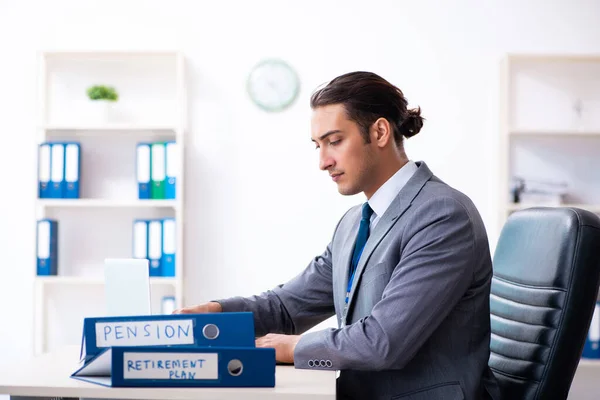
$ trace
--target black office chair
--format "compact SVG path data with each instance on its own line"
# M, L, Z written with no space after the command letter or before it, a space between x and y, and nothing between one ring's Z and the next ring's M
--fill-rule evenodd
M566 399L584 346L600 285L600 218L591 212L574 208L550 208L540 207L522 210L511 214L502 230L494 256L494 271L491 292L491 353L489 364L500 385L503 400Z

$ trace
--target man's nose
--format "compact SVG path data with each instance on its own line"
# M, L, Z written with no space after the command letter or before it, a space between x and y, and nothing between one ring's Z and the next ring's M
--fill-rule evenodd
M333 159L327 155L324 151L321 151L320 154L319 164L319 168L324 171L329 169L330 168L334 165Z

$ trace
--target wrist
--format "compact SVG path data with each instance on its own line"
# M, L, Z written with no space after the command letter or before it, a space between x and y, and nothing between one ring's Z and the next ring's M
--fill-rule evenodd
M301 335L292 335L291 338L289 349L289 361L290 363L294 363L295 359L295 351L297 344L301 338Z
M218 313L223 312L221 304L217 302L209 302L208 304L209 312L216 313Z

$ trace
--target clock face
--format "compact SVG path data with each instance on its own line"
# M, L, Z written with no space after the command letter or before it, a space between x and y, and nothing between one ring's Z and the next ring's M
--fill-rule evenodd
M287 64L280 60L265 60L253 68L247 82L247 89L251 98L258 106L267 111L279 111L284 109L291 105L298 95L299 87L299 80L297 75L293 69Z

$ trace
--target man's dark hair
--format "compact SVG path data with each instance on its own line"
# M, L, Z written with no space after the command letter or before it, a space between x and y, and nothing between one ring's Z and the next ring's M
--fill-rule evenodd
M417 134L423 126L420 107L415 109L407 109L408 102L400 89L374 73L358 71L345 74L335 78L324 87L316 91L311 97L311 108L335 104L342 104L346 111L348 118L356 122L359 126L366 143L370 143L369 128L378 118L386 118L392 127L395 141L397 146L401 146L404 137L408 138Z

